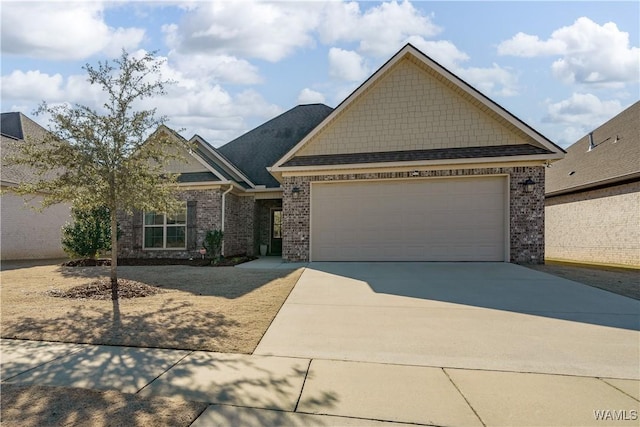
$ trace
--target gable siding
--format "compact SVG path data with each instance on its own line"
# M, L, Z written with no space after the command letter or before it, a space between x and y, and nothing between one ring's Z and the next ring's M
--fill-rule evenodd
M297 155L314 155L452 148L521 144L530 142L510 130L444 84L406 58L394 66L357 100L304 147Z
M209 170L201 163L197 160L185 149L175 149L175 153L182 157L181 159L172 159L168 161L165 170L172 173L185 173L208 172Z

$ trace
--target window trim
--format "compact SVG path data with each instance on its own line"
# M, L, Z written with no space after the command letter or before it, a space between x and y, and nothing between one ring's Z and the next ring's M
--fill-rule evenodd
M146 225L146 213L152 213L158 214L158 211L142 211L142 226L143 230L142 237L142 249L146 251L182 251L187 250L188 244L187 240L188 238L187 234L188 228L187 226L188 222L188 214L187 203L184 201L184 216L185 218L184 223L178 224L167 224L167 216L166 212L161 213L163 217L163 222L160 226L155 224L151 225ZM176 228L180 227L184 229L184 246L180 247L167 247L167 228L172 227ZM161 228L163 231L163 238L162 247L146 247L146 230L149 228Z

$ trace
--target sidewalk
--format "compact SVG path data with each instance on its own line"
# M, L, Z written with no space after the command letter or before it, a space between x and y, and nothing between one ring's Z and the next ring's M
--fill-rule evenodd
M74 387L135 393L142 397L165 396L210 404L192 426L228 425L339 425L366 426L411 424L416 425L481 426L522 425L637 426L640 407L640 380L606 379L557 375L472 370L314 359L261 356L194 351L71 344L1 339L0 343L2 383Z

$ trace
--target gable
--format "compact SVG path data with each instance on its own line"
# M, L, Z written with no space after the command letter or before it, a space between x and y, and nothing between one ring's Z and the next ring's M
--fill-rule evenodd
M430 74L409 58L405 57L393 66L339 116L296 154L300 156L357 153L460 148L523 144L538 145L521 132L500 122L472 103L461 94Z
M333 164L348 167L344 162L352 159L363 167L376 163L389 165L395 161L419 164L470 163L477 160L485 163L499 161L534 161L540 164L563 158L564 150L408 43L349 96L323 121L268 170L279 180L283 172L301 168L325 168ZM468 157L472 153L478 153L475 157Z

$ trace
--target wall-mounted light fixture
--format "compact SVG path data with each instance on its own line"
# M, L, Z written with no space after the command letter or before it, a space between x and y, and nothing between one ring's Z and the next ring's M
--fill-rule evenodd
M291 191L294 198L297 198L300 192L300 188L296 186L294 187L293 187Z
M525 180L526 181L521 182L521 185L523 185L524 189L525 192L529 193L533 191L536 183L530 177Z

